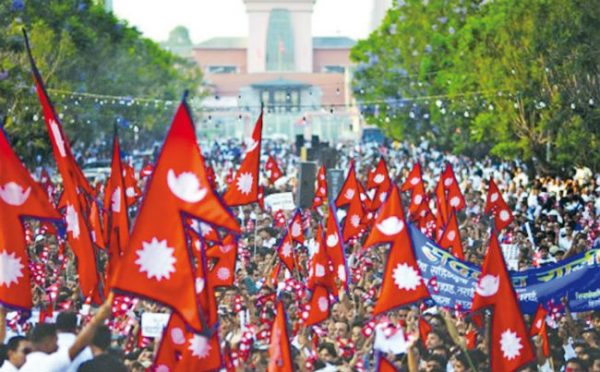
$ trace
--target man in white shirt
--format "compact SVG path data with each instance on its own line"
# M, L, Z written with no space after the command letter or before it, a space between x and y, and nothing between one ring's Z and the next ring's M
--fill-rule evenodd
M2 364L0 368L0 372L16 372L25 362L27 353L31 350L29 343L23 336L13 336L8 342L5 347L6 349L6 359Z
M67 349L58 349L58 338L55 324L41 323L35 326L31 335L31 340L33 352L28 354L25 363L19 371L22 372L63 372L67 370L75 358L84 348L90 344L97 328L110 316L112 300L108 300L105 304L100 307L98 311L92 319L82 330L76 337L72 345Z
M72 346L76 339L78 318L74 312L61 312L56 319L56 327L58 339L58 348L59 352ZM76 372L80 364L93 358L92 352L89 347L84 348L72 362L66 372Z

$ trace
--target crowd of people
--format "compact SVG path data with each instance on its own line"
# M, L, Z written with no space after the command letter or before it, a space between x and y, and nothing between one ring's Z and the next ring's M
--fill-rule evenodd
M297 371L371 371L376 369L381 354L400 371L489 371L489 334L470 314L434 306L414 305L373 317L372 313L382 281L386 257L385 248L363 250L361 245L367 232L344 246L351 278L348 290L340 292L328 319L316 326L304 327L303 322L308 293L305 283L316 227L323 217L316 209L303 213L306 241L297 251L298 273L280 273L277 287L270 280L277 258L276 249L288 225L278 223L278 211L264 210L256 203L233 209L242 227L234 286L217 289L221 347L228 370L265 371L269 360L269 333L275 317L276 299L284 303L288 318L293 359ZM385 144L336 144L337 156L336 168L347 169L352 160L362 183L383 155L386 160L391 178L400 186L416 162L421 164L426 188L431 193L446 163L452 165L468 207L457 215L466 260L480 266L486 253L490 222L483 214L488 179L493 178L513 211L516 220L498 236L511 270L519 271L556 262L587 250L600 248L600 176L585 168L573 169L570 177L535 176L524 163L471 158L439 152L424 143L418 146L401 143ZM170 310L148 301L118 295L111 304L92 310L78 289L73 256L62 240L42 223L28 219L27 228L33 282L34 314L6 310L2 313L8 334L4 338L2 371L150 371L161 338L144 337L140 319L143 313L162 313ZM567 305L549 317L550 357L544 356L540 337L533 338L538 358L522 371L600 371L600 312L571 313ZM299 159L294 145L286 142L264 140L262 153L276 158L285 176L271 185L264 174L261 181L265 188L265 195L288 191L297 192ZM231 169L240 161L239 142L215 142L203 150L207 163L214 168L217 186L225 187ZM431 327L427 333L419 329L423 320ZM293 211L283 211L288 222ZM142 189L147 178L138 177ZM403 196L405 206L409 201L409 194Z

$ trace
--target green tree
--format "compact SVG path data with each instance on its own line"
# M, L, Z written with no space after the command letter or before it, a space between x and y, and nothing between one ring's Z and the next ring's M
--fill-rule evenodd
M22 27L28 30L34 56L52 99L74 146L82 151L91 144L99 142L110 143L113 125L120 125L124 149L131 149L136 139L138 146L160 138L169 122L177 102L186 88L195 96L201 96L202 73L193 62L176 56L160 48L158 44L141 36L139 32L89 0L65 0L48 2L39 0L0 2L0 115L7 116L6 129L21 156L31 162L38 154L47 159L50 150L38 100L34 90L29 64L24 49ZM105 95L126 97L121 99L81 96L87 93L100 93ZM135 100L137 97L153 97L162 101ZM63 92L77 92L75 95Z
M380 28L366 40L357 44L352 55L358 66L354 82L355 92L361 101L388 101L394 86L398 97L431 97L410 101L409 106L400 99L395 109L402 112L385 121L392 134L417 141L422 137L428 138L445 150L478 155L489 154L508 159L520 157L540 172L568 172L570 166L584 164L600 170L600 154L588 150L598 146L599 134L598 91L600 39L596 31L600 23L600 8L594 0L498 0L493 2L432 0L428 2L408 0L403 6L391 8ZM381 114L367 116L368 121L381 125ZM398 76L397 71L405 71L405 76Z

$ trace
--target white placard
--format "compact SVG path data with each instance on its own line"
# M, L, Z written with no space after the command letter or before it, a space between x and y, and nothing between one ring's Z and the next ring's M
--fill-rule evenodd
M296 208L293 198L293 194L290 192L284 192L282 193L271 194L265 197L264 201L266 209L267 207L274 211L279 210L295 210Z
M142 334L143 337L149 337L153 338L162 336L163 330L166 326L168 322L170 314L160 313L150 313L146 312L142 314L141 320Z

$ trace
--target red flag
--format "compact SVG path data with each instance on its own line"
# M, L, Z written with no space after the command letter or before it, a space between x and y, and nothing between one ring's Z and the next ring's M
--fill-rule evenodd
M520 309L519 304L506 268L504 258L499 246L495 233L492 233L488 250L482 266L482 270L476 287L472 305L472 312L491 306L493 307L491 334L490 356L491 360L490 365L492 371L500 370L513 371L534 359L535 355Z
M111 174L106 186L104 198L104 204L107 217L106 229L107 241L109 249L109 270L107 270L108 278L115 268L119 259L128 243L129 235L129 225L127 197L127 188L124 175L128 173L122 166L120 155L120 146L116 132L113 138L113 150L111 166ZM135 188L133 190L132 198L135 198Z
M494 217L495 228L498 232L511 224L514 218L509 206L504 200L498 188L493 179L490 179L484 212L486 214L491 212Z
M99 247L105 249L106 245L104 239L104 235L102 229L102 220L100 216L99 210L96 200L91 201L91 206L89 220L91 229L90 234L91 232L92 241Z
M531 324L530 329L530 334L531 336L535 336L539 334L542 329L543 324L546 322L546 318L548 314L548 313L544 307L540 304L539 304L534 317Z
M550 356L550 348L547 330L546 318L548 313L540 303L537 310L530 327L530 336L534 336L539 335L542 340L542 347L543 353L546 358Z
M327 253L331 260L337 277L347 291L348 288L348 282L349 280L348 269L344 252L343 240L336 218L335 207L330 203L326 226L326 236L325 241L327 248Z
M60 216L50 203L46 192L39 184L34 181L25 167L20 161L10 146L3 131L0 127L0 221L0 265L1 269L0 282L0 302L8 307L30 310L32 306L32 302L29 265L25 236L25 230L22 224L21 217L26 216L37 218L60 220Z
M358 199L360 202L359 195L360 189L359 191L358 181L356 177L355 169L353 160L352 162L351 160L349 172L340 190L335 202L336 207L341 207L350 204L354 199Z
M302 223L302 215L300 210L296 210L296 211L288 228L292 239L295 242L302 244L304 243L304 235Z
M269 357L268 372L288 372L293 371L293 363L287 329L286 313L282 302L277 302L277 312L276 317L271 329L271 332L269 348Z
M258 191L258 201L259 207L263 210L265 209L264 200L264 188L263 186L259 186Z
M187 328L185 323L177 314L173 313L163 333L160 346L154 361L154 371L213 371L218 370L222 365L222 361L218 336L215 331L212 337L207 337L206 335L196 334Z
M412 190L410 203L409 208L409 216L414 217L421 208L422 204L428 204L428 200L423 183L418 183Z
M411 191L419 184L423 184L421 169L420 165L418 162L413 165L413 167L404 183L401 186L401 191Z
M435 189L437 214L440 223L438 223L438 228L447 225L449 213L448 208L448 204L446 194L446 190L444 186L444 179L442 173L438 182Z
M295 265L293 241L289 233L290 232L286 233L277 250L278 256L281 261L291 273Z
M196 288L192 259L188 252L182 217L183 213L195 218L201 218L208 223L223 227L238 234L240 229L235 219L211 189L208 180L201 151L197 144L194 126L187 106L184 99L177 111L148 185L145 197L130 237L127 249L121 259L111 285L113 289L156 300L178 312L186 323L195 330L202 331L201 312L196 299Z
M321 285L316 285L313 292L310 302L310 308L307 319L305 321L305 326L312 326L320 323L328 318L330 314L330 306L329 293L326 287Z
M123 173L123 177L125 188L125 194L127 198L126 202L127 206L134 205L136 201L140 198L142 194L141 190L138 186L134 168L130 165L126 163L122 163ZM114 149L113 151L113 159L114 157Z
M215 172L212 166L213 165L207 165L207 175L211 188L215 190L217 189L216 177Z
M335 282L335 276L331 269L330 261L330 257L327 252L324 242L322 226L319 224L315 238L317 250L312 256L309 268L309 277L307 281L307 288L313 290L318 285L323 285L335 296L337 296L338 292Z
M397 372L397 370L393 363L391 362L387 359L380 353L379 352L379 357L377 361L377 365L375 370L378 372Z
M228 186L223 198L227 205L234 206L249 204L258 201L258 192L260 157L262 136L263 118L262 110L257 121L251 138L245 150L245 157L240 166L232 182Z
M210 272L209 280L214 287L220 286L224 286L228 287L233 286L238 247L237 240L231 235L227 235L221 244L214 245L214 246L206 250L206 256L210 259L215 259L217 260Z
M381 243L393 243L389 251L381 289L378 300L373 311L373 316L429 297L429 293L423 280L413 252L412 244L408 228L407 228L398 189L394 184L391 189L390 195L380 209L379 215L374 222L374 227L363 245L365 249Z
M450 218L448 223L441 238L439 239L438 244L443 248L450 249L453 255L460 260L464 260L464 256L460 233L455 213L451 210Z
M29 57L39 99L41 103L46 126L51 142L56 163L63 180L63 193L60 206L64 207L64 216L67 226L67 240L77 259L77 266L80 284L84 297L98 293L98 285L99 279L97 271L95 253L85 214L86 208L83 195L78 189L83 189L89 196L94 192L77 164L71 151L70 145L57 115L47 94L40 74L35 65L29 46L27 35L25 34L26 49ZM101 303L100 297L95 297L94 302Z
M452 168L451 164L447 164L446 168L442 175L444 184L444 188L448 191L447 195L448 205L448 210L460 211L464 209L466 205L464 197L461 191Z
M431 332L432 328L430 324L422 317L419 317L418 323L419 335L421 341L424 347L426 347L426 342L428 334Z
M348 242L351 238L356 237L362 232L363 228L362 223L365 216L364 210L362 205L356 196L351 202L344 220L343 231L343 238L344 242Z
M385 200L391 186L391 181L387 167L386 162L382 156L375 170L369 176L367 183L367 189L377 188L373 198L370 208L370 210L374 211L378 210L378 209Z
M326 170L324 166L320 166L317 176L315 194L313 200L313 204L311 207L312 209L316 209L322 205L323 205L327 197L327 189Z
M269 154L267 161L265 165L265 170L269 172L269 181L273 184L280 178L283 176L283 173L279 167L276 160L270 155Z

